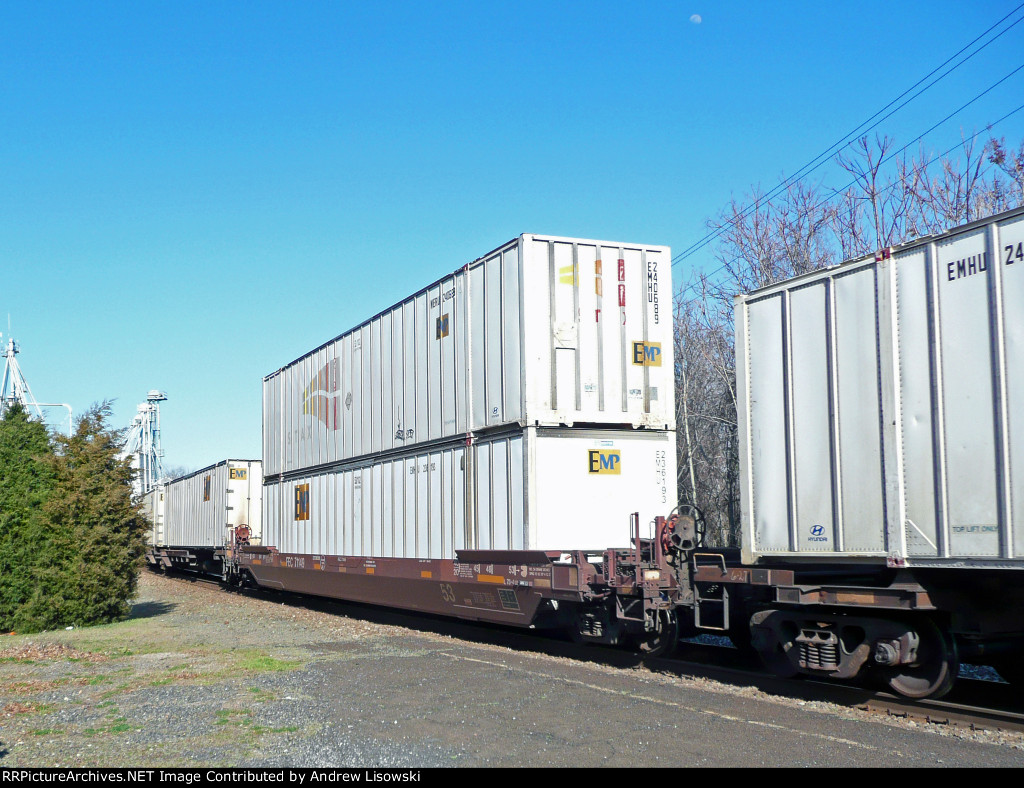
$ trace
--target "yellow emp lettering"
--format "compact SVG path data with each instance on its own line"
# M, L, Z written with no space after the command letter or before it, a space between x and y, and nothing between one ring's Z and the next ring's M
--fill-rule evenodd
M639 366L658 367L662 366L662 356L661 343L655 342L632 342L632 363Z
M304 484L296 485L295 490L295 520L300 521L309 520L309 503L310 497L309 488L309 484Z
M613 474L617 475L621 474L621 456L619 451L588 450L588 473L593 474Z

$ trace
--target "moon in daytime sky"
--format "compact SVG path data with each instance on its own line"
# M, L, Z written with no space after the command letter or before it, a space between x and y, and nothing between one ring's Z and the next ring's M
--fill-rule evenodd
M692 14L689 19L691 23L699 25L702 21L702 17L698 14Z

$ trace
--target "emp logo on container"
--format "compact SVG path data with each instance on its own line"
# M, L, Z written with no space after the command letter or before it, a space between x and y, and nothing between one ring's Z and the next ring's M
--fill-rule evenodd
M310 486L308 483L295 486L295 520L309 520Z
M237 479L242 480L247 479L247 470L243 468L229 468L229 478L233 480Z
M816 524L810 528L810 534L809 541L814 542L823 542L827 541L827 537L825 535L825 527L819 524Z
M613 474L617 475L621 474L621 456L619 451L588 450L588 473L593 474Z
M449 327L450 323L449 318L449 314L445 313L436 319L436 339L439 340L449 335Z
M660 367L662 364L662 358L661 343L655 342L633 342L632 347L633 365L652 367Z

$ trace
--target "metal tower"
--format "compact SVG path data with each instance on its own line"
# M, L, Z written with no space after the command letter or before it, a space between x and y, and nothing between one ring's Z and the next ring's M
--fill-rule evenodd
M9 336L5 354L5 366L2 381L0 385L0 418L2 418L8 408L16 402L21 404L30 416L34 415L41 421L45 421L42 412L41 408L62 407L68 409L68 435L72 430L72 407L65 403L41 403L37 401L32 393L17 361L16 356L20 348L13 338Z
M162 461L164 455L160 441L160 419L159 402L168 400L166 394L157 390L148 391L146 403L138 405L137 414L133 420L120 458L132 457L132 467L137 470L133 485L135 494L140 497L151 490L164 476Z
M0 386L0 418L6 412L7 408L16 403L20 403L30 415L34 412L40 420L44 419L32 393L16 359L19 348L14 339L9 337L5 354L5 367L2 382Z

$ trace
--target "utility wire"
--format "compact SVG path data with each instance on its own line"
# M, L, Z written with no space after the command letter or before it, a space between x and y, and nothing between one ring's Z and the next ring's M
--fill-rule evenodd
M814 205L811 210L819 208L839 196L849 188L856 184L858 179L854 178L851 182ZM886 161L901 153L939 125L957 113L954 112L913 141L879 162ZM963 140L940 154L936 154L922 165L927 167L937 160L948 155L963 145ZM1016 114L1024 110L1024 103L985 127L991 129ZM706 281L722 271L727 269L730 264L736 262L741 258L737 257L702 276L702 280ZM1024 68L1024 63L998 82L963 106L961 110L999 84L1010 76ZM897 187L900 183L894 183L882 189L880 193L883 194ZM680 292L684 293L695 288L695 283L690 283L682 288Z
M825 159L833 154L837 148L852 144L850 137L875 128L1001 37L1024 19L1024 14L967 56L939 76L890 112L879 118L887 110L945 66L983 38L1022 8L1024 8L1023 2L1006 15L919 80L913 85L837 141L790 176L782 181L765 195L724 225L708 234L675 256L672 261L672 266L698 251L748 213L764 202L769 202L783 189L802 178L822 165ZM875 123L865 129L865 125L870 123L877 118Z
M782 190L824 164L824 158L832 153L852 135L872 130L969 60L1019 23L1024 20L1024 16L1020 17L995 36L958 63L953 66L904 102L866 129L862 128L952 60L1005 21L1010 16L1024 6L1023 3L1016 8L956 53L934 69L903 93L805 165L790 177L785 179L765 195L724 225L681 252L673 259L672 264L679 262L697 251L755 208L762 202L769 202ZM846 145L853 144L851 139Z
M1024 62L1022 64L951 113L896 151L880 160L878 166L904 152L912 145L918 142L927 135L975 102L1024 68ZM749 207L714 232L710 234L690 251L682 253L677 262L691 255L713 241L715 238L764 201L762 200ZM857 182L856 178L852 182L836 191L830 199L849 188Z

